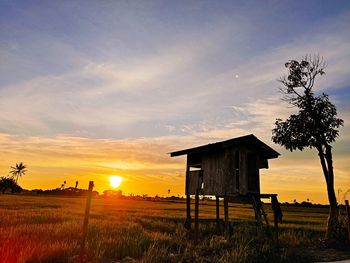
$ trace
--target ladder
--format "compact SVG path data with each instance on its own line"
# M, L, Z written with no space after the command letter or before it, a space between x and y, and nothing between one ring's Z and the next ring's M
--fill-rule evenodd
M260 198L257 194L252 194L252 202L255 215L255 220L256 218L257 224L258 226L262 225L262 216L263 216L265 221L267 225L269 225L268 216L267 218L267 213L266 213Z

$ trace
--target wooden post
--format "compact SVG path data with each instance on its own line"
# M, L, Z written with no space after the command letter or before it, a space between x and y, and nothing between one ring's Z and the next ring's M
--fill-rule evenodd
M185 228L189 230L191 229L191 206L190 208L191 202L189 190L189 170L188 161L187 159L186 170L186 183L185 187L186 197L186 217ZM187 158L188 160L188 157Z
M93 191L94 182L90 180L89 185L87 199L86 201L85 214L83 225L82 235L81 242L80 254L79 259L80 257L80 262L84 262L85 248L85 244L87 233L88 228L88 224L90 209L91 205L92 189Z
M278 222L278 217L274 211L274 235L275 241L278 247L279 240L279 236L278 238L279 235Z
M347 200L345 200L346 217L347 221L348 231L348 241L350 244L350 214L349 201Z
M282 212L276 195L271 195L271 202L272 208L274 215L274 238L277 245L278 247L279 239L279 235L278 222L281 221L282 223Z
M224 199L224 212L225 228L228 235L229 232L229 211L228 202L228 198L225 194Z
M216 196L216 216L217 230L220 231L220 216L219 205L220 207L219 200L219 196Z
M199 221L198 223L199 215L199 196L198 189L195 196L195 241L196 245L198 241L199 229Z
M261 199L254 194L250 196L252 196L252 203L254 211L256 222L256 224L258 227L262 225L261 214L261 209L259 201Z

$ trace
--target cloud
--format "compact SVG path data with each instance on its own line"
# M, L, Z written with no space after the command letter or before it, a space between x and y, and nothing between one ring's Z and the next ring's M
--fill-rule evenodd
M5 134L0 134L0 142L2 146L0 157L3 161L0 167L1 174L5 175L12 164L21 161L28 165L28 173L21 180L21 185L27 188L56 188L65 180L72 185L77 179L82 186L87 185L89 180L94 180L98 191L102 191L109 188L108 179L110 175L119 175L124 178L123 191L127 193L147 193L153 195L165 192L170 188L174 194L184 195L184 179L185 161L184 157L170 158L169 152L230 138L228 134L212 131L216 139L211 138L211 130L206 137L202 134L194 134L190 136L168 136L152 138L124 139L117 140L113 139L96 139L66 136L62 135L53 137L38 137L16 136ZM284 151L280 158L270 161L270 169L261 171L262 192L267 193L278 193L282 201L290 198L287 193L294 188L298 189L298 185L303 185L303 189L299 189L300 192L308 193L308 198L312 198L318 202L326 202L326 197L323 179L317 156L314 152L307 151L300 153L289 153ZM335 155L336 189L340 188L345 189L350 188L347 157ZM320 197L319 192L324 193Z
M113 172L123 173L130 181L148 179L148 188L157 180L167 188L183 169L182 159L168 159L165 152L253 133L270 145L271 130L276 117L286 118L293 110L280 101L277 79L285 72L283 66L287 59L299 58L306 54L321 54L328 63L325 76L318 80L315 90L330 93L339 110L339 115L346 121L339 140L334 147L335 153L339 152L337 174L344 185L348 185L345 157L349 155L349 120L348 93L350 54L349 14L346 10L304 25L301 30L289 20L279 20L284 27L267 18L278 13L280 5L273 6L273 11L247 8L223 9L222 13L213 13L211 7L203 10L203 6L173 7L184 16L175 16L171 8L160 9L158 4L125 4L107 4L100 8L91 3L87 5L55 4L55 8L45 6L25 8L14 5L19 13L18 19L4 22L1 31L3 39L0 44L0 55L3 62L0 67L0 117L3 147L3 174L14 160L23 160L33 165L33 178L44 180L47 186L60 183L60 179L77 174L83 178L104 176ZM288 153L274 145L283 154L268 171L267 190L275 189L279 176L290 185L301 178L307 186L310 182L310 174L318 173L317 159L310 169L305 166L298 168L303 159L309 160L313 154ZM29 178L23 181L32 186L42 184ZM180 194L182 181L175 179ZM314 188L318 191L323 187L321 183Z

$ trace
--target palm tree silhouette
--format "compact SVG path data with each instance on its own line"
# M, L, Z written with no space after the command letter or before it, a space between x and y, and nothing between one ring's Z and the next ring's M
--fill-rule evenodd
M18 178L25 174L27 172L26 168L27 168L25 164L22 162L21 162L18 164L17 162L15 166L11 166L11 170L10 173L15 179L16 184L17 184Z

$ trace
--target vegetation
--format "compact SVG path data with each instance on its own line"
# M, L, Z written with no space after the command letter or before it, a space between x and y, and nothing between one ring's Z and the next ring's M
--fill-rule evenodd
M11 166L11 170L10 173L15 180L15 181L17 185L18 179L18 178L23 176L27 171L26 169L27 169L26 165L22 162L21 162L18 164L17 162L15 166Z
M7 177L1 177L0 180L0 192L3 194L9 191L12 193L17 193L22 191L22 189L16 182L13 178Z
M282 206L285 222L280 225L279 246L274 241L272 227L257 228L254 221L254 214L250 204L230 204L230 218L234 220L233 235L230 239L217 232L215 224L200 224L200 243L195 246L191 235L185 231L183 224L185 216L185 200L147 201L99 197L93 198L90 217L87 244L89 262L118 262L129 257L129 262L248 262L310 262L339 259L350 257L346 252L334 254L333 250L325 250L319 240L322 236L326 226L324 222L327 217L327 208L311 208ZM79 237L82 227L86 199L68 197L0 195L0 262L73 262L79 252ZM215 218L215 201L205 200L200 202L200 218ZM266 209L272 222L271 207L266 204Z
M272 132L272 141L283 146L290 151L298 150L302 151L305 148L313 148L317 149L327 187L328 198L330 206L326 236L328 238L334 238L338 237L339 224L337 202L334 187L334 177L332 151L331 143L335 141L339 134L338 128L343 125L343 120L337 117L337 113L335 105L330 102L328 95L324 94L316 95L313 90L315 82L317 76L325 74L325 62L317 56L313 57L307 56L300 61L292 60L286 63L285 66L288 70L288 75L280 80L283 85L281 90L285 95L284 99L291 105L298 109L298 114L293 114L286 120L277 119L275 123L275 127Z

